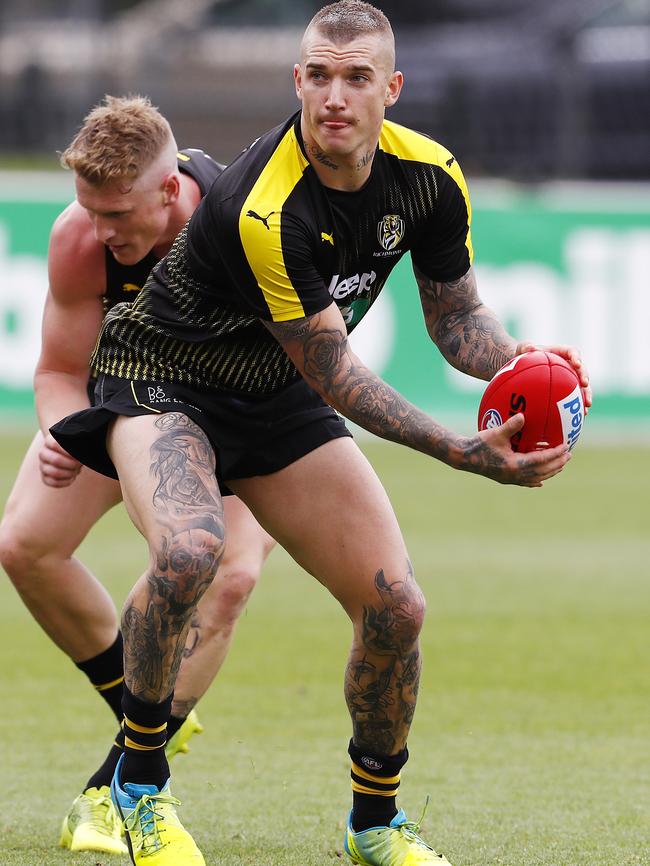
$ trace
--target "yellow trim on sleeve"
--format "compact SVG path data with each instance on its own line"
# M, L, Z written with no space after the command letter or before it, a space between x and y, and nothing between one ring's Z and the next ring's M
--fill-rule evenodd
M273 321L287 321L304 316L304 308L286 270L282 245L281 222L283 206L309 164L299 147L292 127L282 139L245 200L239 216L239 233L246 258L265 300Z

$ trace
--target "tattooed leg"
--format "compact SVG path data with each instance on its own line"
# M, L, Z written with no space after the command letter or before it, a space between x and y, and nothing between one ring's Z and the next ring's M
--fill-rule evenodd
M388 755L404 750L415 709L421 665L418 640L424 614L424 599L414 579L409 562L405 579L389 582L382 570L378 571L373 582L377 599L364 606L360 621L355 624L355 637L345 676L345 694L353 725L353 737L355 745L372 753Z
M424 615L425 601L413 575L402 534L386 493L372 467L351 438L339 438L321 446L272 476L236 480L231 485L272 535L305 570L316 577L340 603L354 626L354 639L345 675L345 695L352 722L355 743L372 754L392 754L402 750L414 712L420 663L418 638Z
M201 599L193 616L174 693L173 715L181 716L180 705L186 708L191 701L191 708L207 690L226 658L236 630L237 622L244 610L261 572L264 561L274 544L273 540L262 528L241 500L231 496L224 499L224 512L229 542L219 566L218 576Z
M215 476L215 459L213 450L203 431L192 421L180 413L168 413L154 420L155 435L150 447L149 481L151 490L146 533L151 551L151 567L135 586L126 603L122 617L125 652L125 681L132 693L145 701L158 702L171 693L186 646L186 638L197 603L215 576L224 548L224 524L222 503Z

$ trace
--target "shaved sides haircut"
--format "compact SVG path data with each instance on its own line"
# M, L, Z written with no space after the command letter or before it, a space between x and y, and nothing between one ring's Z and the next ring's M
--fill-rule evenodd
M79 131L60 158L62 166L71 169L90 184L100 185L119 180L135 180L167 150L170 154L170 170L174 169L176 146L170 125L148 98L140 96L115 97L109 95L86 116Z
M394 35L389 21L383 12L374 6L361 0L341 0L324 7L313 17L308 26L305 35L312 29L316 29L335 44L340 44L368 34L384 35L389 38L394 57Z

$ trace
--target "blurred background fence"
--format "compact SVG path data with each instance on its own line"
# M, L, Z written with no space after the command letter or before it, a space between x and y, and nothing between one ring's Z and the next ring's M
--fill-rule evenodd
M433 136L454 152L469 179L475 209L474 234L481 293L519 335L540 340L571 340L581 345L592 369L598 400L592 417L618 429L645 429L650 422L650 356L647 350L647 323L650 319L650 0L412 0L376 3L392 18L397 37L397 61L407 80L402 97L388 116ZM0 2L0 308L0 412L4 418L31 406L30 375L38 351L40 312L46 284L47 237L52 220L73 195L70 177L57 167L56 151L64 148L89 109L106 93L147 93L171 121L181 146L201 146L222 162L230 160L257 135L280 122L296 108L291 73L303 27L321 3L307 0L27 0L18 3ZM442 414L471 416L479 394L444 366L427 344L407 263L396 271L382 305L372 318L373 337L357 336L367 359L421 405Z
M461 155L468 174L505 176L527 182L551 178L650 179L650 0L439 0L378 2L396 25L399 67L406 73L406 88L391 117L437 137ZM4 0L0 6L0 152L19 154L52 153L70 138L88 108L106 92L144 91L163 109L184 141L200 142L223 159L230 160L246 142L294 108L290 71L303 27L321 3L310 0L149 0L137 3L124 0Z

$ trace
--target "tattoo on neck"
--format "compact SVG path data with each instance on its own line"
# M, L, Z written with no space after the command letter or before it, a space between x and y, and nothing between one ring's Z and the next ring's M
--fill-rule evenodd
M375 151L374 149L367 152L357 163L355 167L356 170L359 171L366 167L372 160L374 156Z
M322 150L315 145L308 145L309 154L315 159L325 166L335 171L339 169L339 166L332 161Z

